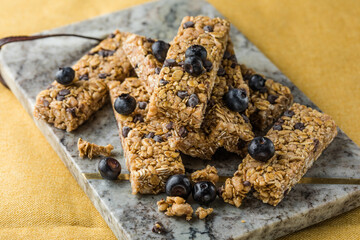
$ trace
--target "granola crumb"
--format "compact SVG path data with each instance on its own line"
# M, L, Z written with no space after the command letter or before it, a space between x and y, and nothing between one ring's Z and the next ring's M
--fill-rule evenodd
M245 220L241 220L242 223L246 223L246 221Z
M167 197L166 201L163 199L157 202L159 212L160 211L167 211L164 213L168 216L186 216L186 220L188 221L192 219L193 210L191 206L187 203L185 203L185 199L184 199L180 197Z
M200 207L198 207L195 213L198 217L199 219L203 219L210 215L213 211L213 208L209 208L207 209Z
M110 144L109 144L106 146L100 146L86 141L79 137L77 147L78 145L79 155L82 159L83 158L86 156L91 159L96 156L102 155L103 156L111 156L111 151L115 148Z
M166 230L161 222L155 222L155 223L152 229L152 232L159 234L163 234L166 233Z
M217 170L215 167L208 165L204 169L196 171L195 172L191 174L191 179L193 182L208 181L212 182L214 185L218 182L219 178Z

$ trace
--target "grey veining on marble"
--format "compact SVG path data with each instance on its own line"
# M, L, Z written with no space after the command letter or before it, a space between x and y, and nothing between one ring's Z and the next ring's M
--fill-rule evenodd
M108 103L85 124L72 133L67 133L35 119L37 125L49 141L115 234L120 239L272 239L298 230L359 206L360 187L349 185L297 185L276 208L249 197L239 209L224 203L218 199L214 204L215 213L205 221L194 219L187 223L184 219L168 218L162 213L157 212L156 201L165 195L149 196L132 195L128 182L100 180L86 180L81 173L96 172L97 160L79 159L76 145L78 137L103 145L110 143L115 146L115 157L125 166L114 117ZM58 67L71 65L94 45L94 41L68 37L59 37L27 42L8 44L0 53L0 71L6 82L31 116L37 93L52 82L54 73ZM221 16L211 5L203 1L179 0L163 1L153 2L49 31L43 33L75 33L99 37L118 29L170 41L174 35L183 16L188 15L198 15ZM360 150L341 130L337 137L306 175L310 177L329 177L360 178ZM290 87L297 102L315 107L313 103L295 86L251 43L234 26L231 33L239 61ZM216 166L222 175L232 175L241 159L230 154L218 154L213 162L190 159L184 159L188 171L201 168L205 164L209 163ZM169 231L166 235L158 235L150 231L155 221L161 221ZM199 206L192 202L194 208Z

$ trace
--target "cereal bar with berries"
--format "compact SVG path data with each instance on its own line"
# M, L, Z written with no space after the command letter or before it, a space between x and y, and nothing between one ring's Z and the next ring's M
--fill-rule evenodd
M95 112L104 105L107 99L108 93L106 85L106 81L116 80L121 81L132 74L132 68L121 46L122 39L126 34L116 31L92 49L84 56L72 67L61 68L57 74L57 81L54 81L47 89L40 92L37 97L34 112L34 116L39 119L45 120L46 122L54 124L55 127L68 131L72 131L76 129L82 124Z
M183 19L177 35L171 43L164 65L159 74L159 83L155 88L150 100L150 104L148 114L148 119L156 119L160 117L166 117L177 120L182 126L197 129L201 127L206 109L207 103L209 99L214 85L217 72L227 44L230 26L229 22L223 19L217 18L211 18L203 16L191 17L188 16Z
M226 180L221 195L224 201L239 207L245 197L252 188L254 189L254 196L271 205L276 206L292 188L303 176L337 135L337 128L335 123L330 116L306 106L295 103L284 114L267 133L266 138L262 138L257 144L263 144L266 139L273 144L274 155L265 161L258 157L263 153L258 153L257 160L251 156L250 152L239 166L233 177ZM264 150L263 154L267 155Z
M148 104L150 96L146 89L144 81L134 78L128 78L122 83L115 81L108 82L111 100L118 127L127 167L130 172L130 180L133 194L141 193L142 194L155 194L164 191L166 182L169 177L176 174L184 174L184 168L179 151L172 146L169 140L172 134L171 131L162 128L163 124L160 119L155 121L147 121L146 116L148 109Z

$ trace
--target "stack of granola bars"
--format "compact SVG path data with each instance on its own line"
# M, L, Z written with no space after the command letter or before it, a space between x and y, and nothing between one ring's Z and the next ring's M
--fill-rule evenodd
M129 33L115 32L84 56L72 67L75 72L74 78L71 84L62 84L56 81L38 95L34 112L35 117L53 123L55 127L72 131L82 124L105 103L109 94L114 109L127 166L130 172L130 179L133 193L154 194L164 191L166 181L171 175L185 173L180 153L210 160L219 147L245 158L232 178L227 179L221 193L222 199L239 207L243 199L253 188L255 196L267 203L274 205L278 204L287 192L296 184L335 136L337 132L335 122L327 115L298 104L292 104L293 98L289 88L279 83L265 77L238 63L232 42L229 36L230 24L224 19L198 16L183 18L175 38L169 43ZM257 161L247 154L247 145L255 137L254 130L265 131L270 129L266 136L273 141L275 148L275 155L267 162Z

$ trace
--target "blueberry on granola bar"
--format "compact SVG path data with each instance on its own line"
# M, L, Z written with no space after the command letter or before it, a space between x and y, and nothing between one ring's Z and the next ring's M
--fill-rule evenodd
M207 57L207 52L205 48L203 46L199 45L193 45L188 48L187 49L185 53L185 58L188 58L194 56L199 57L203 62L206 61Z
M251 76L249 80L249 86L252 90L256 91L260 91L264 89L265 87L266 78L265 80L261 75L257 74L255 74Z
M158 61L163 63L166 58L167 52L170 46L169 44L163 41L159 40L152 44L152 50L153 54Z
M223 96L225 104L226 104L229 109L236 112L240 112L240 113L246 110L248 106L249 100L246 92L244 89L240 89L234 88L232 89L231 89Z
M100 161L98 165L98 169L101 175L104 179L112 180L116 180L119 175L121 172L121 166L119 162L115 159L110 157L106 157L101 160Z
M187 199L191 192L191 184L189 180L186 176L181 174L177 174L172 176L167 180L165 189L168 196L177 196Z
M66 67L62 68L59 68L58 72L56 73L55 78L58 83L63 85L67 85L71 84L75 77L75 71L70 67Z
M275 152L275 148L273 143L269 138L265 137L255 137L250 143L248 147L248 151L251 157L256 160L264 162L268 161L269 159L273 157Z
M115 100L114 105L114 109L120 114L124 115L128 115L132 113L135 109L136 107L136 101L131 95L127 94L122 94Z
M201 75L204 71L203 63L200 57L195 56L191 56L187 58L186 58L183 66L185 71L192 75L193 76L197 76Z

